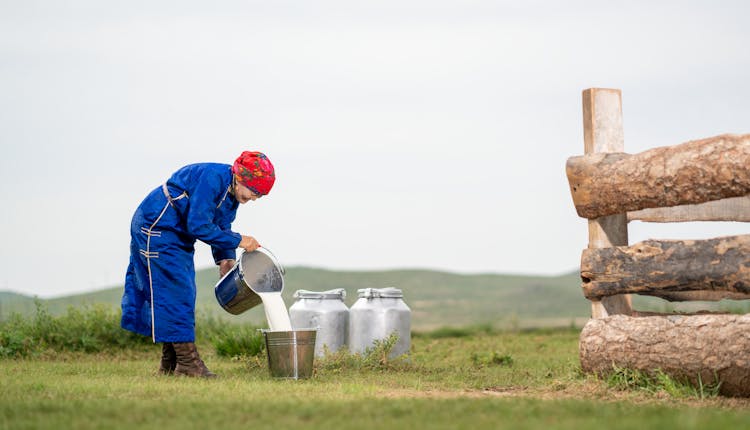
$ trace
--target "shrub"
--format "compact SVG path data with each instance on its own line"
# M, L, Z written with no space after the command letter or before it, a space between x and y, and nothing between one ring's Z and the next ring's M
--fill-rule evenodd
M212 341L218 355L226 357L252 357L260 355L265 349L265 343L262 335L256 328L245 326L236 326L217 333Z
M257 356L264 351L264 343L262 334L257 327L252 325L231 323L226 320L221 319L212 314L207 314L200 312L196 312L196 325L198 328L196 335L201 341L205 341L212 344L219 356L236 358Z
M47 351L63 352L68 351L96 353L114 348L119 349L138 347L152 343L149 338L126 331L120 327L120 311L105 305L88 305L78 308L70 307L65 314L57 317L50 314L41 301L35 300L36 311L33 317L23 317L15 313L7 320L0 323L0 357L10 358L31 356Z
M408 357L406 355L394 358L390 358L391 351L399 339L398 335L394 332L389 337L374 341L373 346L367 349L362 353L350 353L347 348L343 348L334 353L330 353L326 350L324 357L315 361L315 365L316 369L329 370L336 372L344 370L403 370L409 367Z
M24 357L29 355L34 349L34 340L30 333L31 330L27 321L22 318L17 314L13 314L9 319L0 324L0 357Z

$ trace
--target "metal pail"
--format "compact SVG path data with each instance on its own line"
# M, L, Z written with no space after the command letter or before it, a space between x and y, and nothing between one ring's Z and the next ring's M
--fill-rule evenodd
M283 274L284 270L270 251L264 248L259 248L252 252L242 252L237 263L215 286L215 295L218 302L227 312L237 315L261 303L261 299L258 293L282 292L284 284Z
M265 339L266 348L270 373L273 378L298 379L304 379L312 377L316 334L316 329L304 329L291 331L262 331Z

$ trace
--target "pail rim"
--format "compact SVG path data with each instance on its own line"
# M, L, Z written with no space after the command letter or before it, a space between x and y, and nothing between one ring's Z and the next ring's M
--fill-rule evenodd
M260 247L249 253L243 250L238 257L236 266L241 280L253 293L257 294L263 292L270 292L272 291L259 291L257 285L253 285L245 279L246 272L245 269L244 258L245 254L250 255L257 252L267 257L270 262L280 275L278 279L281 285L278 290L274 289L272 292L279 292L283 291L285 284L284 274L285 276L285 270L271 251L262 247Z
M283 276L286 274L285 269L278 260L272 252L266 248L262 247L258 247L254 252L259 252L264 254L269 257L270 260ZM240 271L240 274L244 276L244 271L242 265L242 257L247 252L243 250L237 259L237 263L239 266L238 270Z

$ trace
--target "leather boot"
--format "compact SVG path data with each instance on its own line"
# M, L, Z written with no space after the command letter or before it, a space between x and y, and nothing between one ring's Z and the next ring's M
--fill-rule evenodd
M212 378L218 376L211 372L200 358L196 347L193 342L187 342L185 343L173 343L174 349L176 353L176 367L174 373L176 375L181 375L193 377L199 377Z
M174 373L177 364L177 360L176 353L174 347L172 343L166 342L162 344L162 356L159 371L162 374L169 375Z

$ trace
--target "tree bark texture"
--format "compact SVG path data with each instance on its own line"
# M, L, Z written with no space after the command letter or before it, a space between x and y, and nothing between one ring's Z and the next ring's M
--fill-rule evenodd
M732 293L733 298L741 298L750 293L750 235L739 235L703 240L647 240L634 245L595 249L585 249L582 254L581 267L582 288L585 297L591 300L618 294L637 294L669 297L671 292L698 291L715 291ZM705 293L704 297L718 296L716 293Z
M729 396L750 397L750 315L684 315L637 317L614 315L605 318L589 320L582 330L580 338L580 357L582 368L585 372L606 376L612 372L614 366L646 372L661 371L675 378L697 384L699 375L703 385L714 383L717 377L721 382L720 393Z
M750 134L732 135L727 134L668 147L659 147L634 155L621 153L595 154L568 158L566 169L570 189L578 215L587 219L649 208L678 206L688 204L695 204L750 194Z

